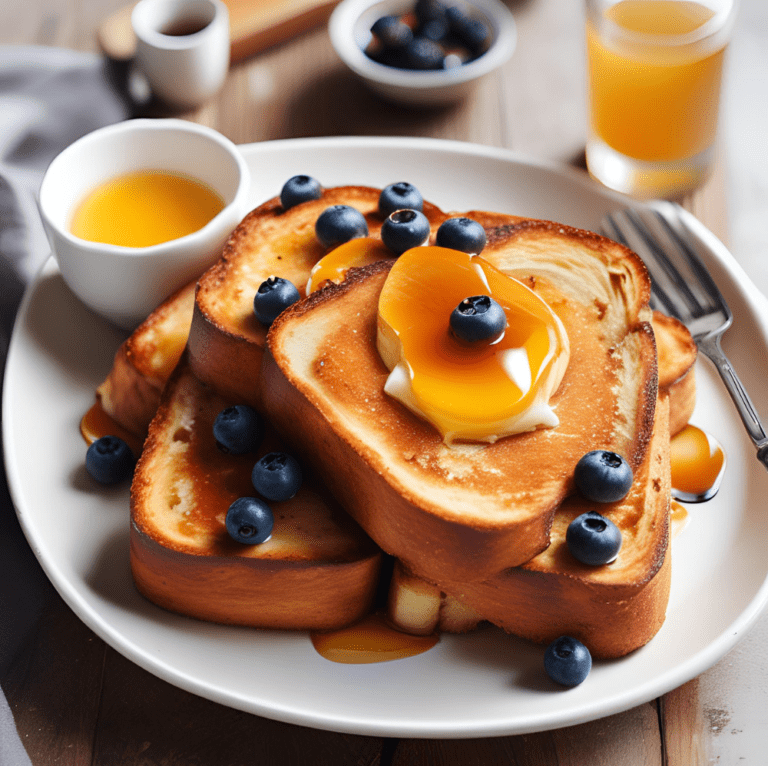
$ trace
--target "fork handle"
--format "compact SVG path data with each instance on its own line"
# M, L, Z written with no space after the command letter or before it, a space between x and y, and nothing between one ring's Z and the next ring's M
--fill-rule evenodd
M707 356L714 364L734 403L747 431L757 450L757 458L768 470L768 437L753 404L742 383L722 349L720 343L720 335L702 339L698 344L699 350Z

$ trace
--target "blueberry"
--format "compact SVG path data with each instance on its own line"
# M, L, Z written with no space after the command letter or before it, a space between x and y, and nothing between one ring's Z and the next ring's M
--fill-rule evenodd
M412 29L398 17L390 15L378 18L374 23L370 30L373 36L386 48L401 48L407 45L411 40L413 36Z
M464 299L451 314L449 322L451 329L455 336L464 341L470 343L496 340L503 332L507 324L506 315L502 307L494 300L485 294Z
M233 405L222 410L216 417L213 427L213 434L217 443L222 450L233 454L242 454L257 450L263 440L265 429L263 420L254 409L246 405Z
M417 0L414 9L414 14L421 25L432 20L445 18L447 7L441 0Z
M316 236L323 246L327 248L336 247L353 239L368 236L368 227L364 215L354 208L346 205L335 205L324 210L318 218L315 225Z
M585 645L576 639L568 636L560 636L547 647L544 657L544 667L549 677L555 682L564 686L571 687L578 685L586 679L592 667L592 660L590 652Z
M463 217L449 218L441 224L436 235L436 245L473 254L478 254L484 249L486 242L486 236L485 231L479 223L471 219Z
M274 523L273 513L267 504L258 498L248 497L240 497L230 505L225 518L225 525L228 533L235 541L245 545L259 544L267 541L271 536Z
M630 490L633 480L632 469L623 457L617 453L605 450L595 450L584 455L576 465L574 478L577 489L586 498L594 502L603 503L615 502L624 498Z
M381 215L385 218L398 210L407 209L423 211L423 197L417 188L408 182L398 182L389 185L381 191L379 199L378 208Z
M430 225L428 219L420 211L409 209L394 211L384 222L381 229L381 237L384 245L396 255L400 255L408 249L422 245L428 239L430 232Z
M282 188L280 195L280 201L284 209L287 210L303 202L320 199L322 195L322 188L319 182L310 176L304 175L297 175L289 179Z
M589 511L579 516L570 523L566 535L566 542L570 552L578 561L591 566L597 566L611 562L615 559L621 547L622 541L621 532L611 520L594 511Z
M406 45L405 50L406 63L408 68L416 70L435 70L443 68L444 52L440 45L433 41L424 37L414 37L412 41Z
M434 42L439 43L447 37L449 29L449 25L447 21L443 16L425 21L419 28L418 32L419 36L425 38Z
M287 500L294 496L302 484L302 470L294 457L284 452L271 452L261 458L254 466L251 477L253 485L257 492L268 500L277 501Z
M491 39L490 29L487 24L477 19L469 19L453 31L457 38L476 56L486 51L490 45Z
M124 441L116 436L106 435L93 442L87 449L85 463L87 471L93 479L102 484L116 484L129 478L133 470L135 459L130 449Z
M282 311L300 299L300 295L296 287L289 281L279 277L271 276L261 284L254 297L253 305L256 317L264 326L269 326Z

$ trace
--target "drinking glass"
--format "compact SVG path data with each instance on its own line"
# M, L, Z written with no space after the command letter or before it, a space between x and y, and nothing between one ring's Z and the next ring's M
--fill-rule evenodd
M701 184L710 173L714 159L724 55L731 34L737 0L586 0L586 19L590 124L586 152L587 165L591 175L607 186L640 198L677 196Z

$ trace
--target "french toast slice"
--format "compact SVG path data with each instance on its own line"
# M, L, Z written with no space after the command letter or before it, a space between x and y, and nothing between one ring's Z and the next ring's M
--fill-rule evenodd
M651 434L657 395L656 351L650 321L648 277L639 258L625 248L600 236L547 222L473 212L468 215L486 226L489 242L481 256L502 270L522 278L548 302L565 325L571 346L571 362L551 402L560 420L560 426L511 436L488 445L466 444L447 446L436 430L383 392L388 372L376 349L377 301L391 264L382 262L349 273L342 285L332 285L288 309L273 324L262 369L263 403L280 432L322 470L326 481L343 506L385 551L399 559L410 572L433 583L482 581L508 568L523 564L547 548L556 509L573 490L573 469L583 454L597 448L619 451L635 469L642 463Z
M269 431L259 452L245 455L226 454L216 446L212 429L216 415L233 402L197 380L183 358L166 386L135 471L131 492L130 560L135 583L142 595L163 608L207 621L266 628L301 629L331 629L354 622L370 610L377 586L381 554L363 531L336 504L322 485L306 471L302 487L292 499L271 504L275 519L272 537L261 545L246 546L232 540L223 525L227 509L237 497L255 495L250 478L253 465L263 453L282 450L274 431Z
M307 202L284 211L278 198L270 199L249 213L231 235L220 260L201 278L196 308L197 279L166 299L132 334L117 350L112 368L95 394L104 411L117 423L142 439L158 406L163 388L190 339L190 361L196 373L204 380L240 400L258 404L258 370L267 330L254 318L252 301L259 284L272 274L293 281L302 296L312 268L326 251L314 236L314 223L323 209L334 204L352 205L365 213L371 237L377 237L383 220L377 210L380 190L367 187L350 186L324 189L320 200ZM424 202L424 211L434 231L447 216L429 202Z
M188 345L190 365L199 379L239 401L261 408L261 388L259 377L267 330L254 316L253 298L260 284L271 275L280 276L294 283L302 296L312 268L327 251L315 236L314 224L323 210L333 205L344 204L358 209L365 216L371 237L378 237L384 219L378 211L380 189L358 186L326 188L320 199L302 203L285 211L277 199L270 200L249 214L232 234L219 260L199 280ZM448 216L433 205L424 201L424 214L430 222L433 237L438 226Z
M96 390L96 398L102 409L113 420L141 440L145 438L149 424L158 408L163 388L179 361L186 345L194 306L196 280L189 283L170 296L145 319L119 347L115 354L113 365L105 379Z
M548 548L523 565L505 570L483 582L444 581L437 585L423 581L398 566L390 584L388 613L397 627L419 634L436 630L447 632L467 632L486 620L508 632L539 643L549 643L562 634L572 636L586 645L595 658L618 658L644 645L658 632L665 618L670 586L669 510L670 498L669 425L670 397L666 392L659 396L651 444L637 472L630 492L623 500L600 507L599 512L613 521L622 532L622 546L616 561L596 568L580 563L569 553L565 538L569 523L583 513L596 509L594 504L575 494L565 500L555 514Z

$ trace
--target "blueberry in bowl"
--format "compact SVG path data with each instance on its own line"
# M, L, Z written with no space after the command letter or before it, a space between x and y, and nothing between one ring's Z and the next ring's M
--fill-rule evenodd
M516 43L516 27L511 12L501 0L361 0L343 0L336 7L329 22L329 31L332 43L341 60L374 92L387 100L409 105L425 107L448 104L466 95L480 78L504 64L512 54Z

